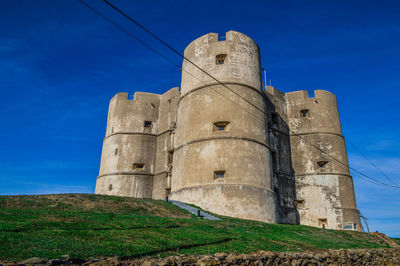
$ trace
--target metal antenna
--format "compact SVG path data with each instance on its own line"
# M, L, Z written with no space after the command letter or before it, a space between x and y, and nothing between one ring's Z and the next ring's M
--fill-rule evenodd
M270 73L269 80L269 86L273 86L271 84L271 75Z
M265 68L261 68L261 69L264 73L264 88L263 89L265 90L267 85L266 80L266 69Z

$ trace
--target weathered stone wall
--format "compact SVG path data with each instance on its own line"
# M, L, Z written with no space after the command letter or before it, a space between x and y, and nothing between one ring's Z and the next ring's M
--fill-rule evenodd
M315 90L315 97L309 97L307 91L301 91L286 93L288 116L288 123L290 130L291 156L295 174L296 188L296 199L302 201L298 206L301 224L320 227L324 226L331 229L342 229L343 223L355 223L357 230L361 230L360 218L356 205L352 179L349 173L346 146L342 135L336 97L332 93L320 90Z
M109 109L106 134L103 144L100 172L97 180L95 193L100 194L126 196L145 198L164 198L168 177L168 152L172 150L172 128L175 122L177 105L179 98L179 88L174 88L162 95L149 93L135 92L133 100L128 100L128 93L118 93L111 99ZM134 164L144 164L143 168L135 168ZM145 127L145 121L151 122L150 126Z
M277 196L278 214L279 223L299 224L299 220L298 213L295 204L296 197L294 173L292 162L290 140L288 125L287 106L285 93L282 92L271 86L267 86L265 92L268 109L268 114L267 118L268 124L268 140L271 150L272 165L274 181L274 190Z
M76 259L67 259L63 260L57 259L50 260L39 258L33 258L17 263L2 262L6 265L31 265L35 264L48 265L62 265L66 264L71 265L144 265L148 266L165 265L260 265L289 265L293 266L310 265L357 265L361 266L368 265L400 265L400 249L389 248L385 249L332 250L313 252L308 251L304 252L279 253L268 251L260 251L256 253L249 254L223 253L218 253L214 255L173 256L162 258L152 258L152 257L133 259L122 259L117 257L99 258L86 260Z
M308 251L304 252L296 252L280 253L268 251L260 251L252 254L218 253L212 256L208 255L192 256L173 256L165 258L146 258L133 260L121 261L124 265L294 265L358 265L400 265L400 249L389 248L385 249L331 250L315 252Z
M229 30L224 41L218 41L218 35L213 33L201 37L191 43L185 50L185 57L212 75L220 81L228 85L228 89L203 73L185 59L183 63L181 97L178 108L177 127L175 137L175 159L173 165L171 193L171 199L195 204L206 210L218 214L268 222L276 222L276 201L271 180L271 162L266 133L267 126L263 113L250 105L246 101L250 102L259 109L267 110L261 85L259 51L258 46L246 35ZM215 123L223 121L227 122L225 129L219 130ZM226 56L222 64L217 63L217 57L222 54ZM224 171L223 177L216 177L215 171Z
M171 183L170 185L172 167L172 163L174 155L174 132L176 124L176 118L178 102L180 98L179 88L175 87L163 94L160 98L159 119L156 153L156 168L153 180L153 199L161 199L167 197L167 189L170 189Z
M327 91L315 90L315 97L309 97L307 91L284 93L270 86L262 87L259 48L251 38L239 32L228 31L225 40L219 40L218 34L213 33L207 34L191 42L185 50L185 57L222 82L224 86L186 60L183 61L181 90L174 88L161 95L137 92L133 100L128 100L128 93L120 93L114 96L110 103L106 135L104 140L100 170L95 193L159 199L166 197L197 205L208 211L223 215L269 222L303 224L341 230L343 223L355 223L358 231L362 229L356 204L352 178L347 167L348 163L345 140L342 135L338 109L335 95ZM218 130L215 122L227 122L225 130ZM133 163L144 163L144 169L134 169ZM222 178L216 176L216 171L225 171ZM151 127L144 128L144 121L151 121ZM311 145L318 147L329 155L324 154ZM337 158L342 164L331 158ZM217 60L222 56L223 62Z
M116 195L138 197L151 198L152 194L152 181L155 165L155 157L156 139L154 134L157 132L157 126L159 101L160 95L137 92L134 96L134 100L128 100L128 93L119 93L112 98L110 102L106 134L103 144L102 156L99 175L97 180L95 193L99 194ZM143 169L134 169L134 163L140 163L144 164ZM152 121L151 128L145 128L144 126L144 121Z

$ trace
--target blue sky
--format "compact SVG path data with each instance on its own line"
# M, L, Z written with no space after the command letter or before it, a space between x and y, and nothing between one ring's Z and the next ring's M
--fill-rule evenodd
M180 84L180 73L177 68L144 47L76 1L72 0L0 1L0 87L2 99L0 105L0 151L0 195L20 194L67 193L72 192L93 193L99 166L102 142L105 132L108 102L115 93L142 91L161 93ZM343 131L347 142L349 158L351 166L383 182L390 182L370 165L349 143L354 144L375 164L400 186L400 117L399 113L400 63L400 3L396 1L154 1L114 1L115 4L143 24L181 52L192 40L209 32L224 33L231 29L246 33L260 45L262 65L271 73L272 85L283 91L325 89L337 94ZM375 185L364 181L354 174L354 181L358 208L368 219L371 230L384 232L393 237L400 237L400 190ZM113 11L100 0L87 0L87 2L181 65L181 60Z

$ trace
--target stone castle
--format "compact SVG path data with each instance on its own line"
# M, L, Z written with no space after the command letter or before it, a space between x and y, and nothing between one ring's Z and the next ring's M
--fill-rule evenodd
M188 60L183 60L181 88L173 88L161 95L136 91L133 101L128 98L128 93L118 93L110 100L106 134L103 145L100 170L96 185L96 194L100 194L159 199L167 198L193 204L216 214L273 223L301 224L332 229L361 230L360 218L357 210L352 178L349 172L345 141L342 134L336 98L333 93L316 89L312 98L306 90L284 93L271 86L264 86L262 82L259 48L251 38L239 32L228 31L224 40L219 40L218 34L209 33L191 42L183 53Z

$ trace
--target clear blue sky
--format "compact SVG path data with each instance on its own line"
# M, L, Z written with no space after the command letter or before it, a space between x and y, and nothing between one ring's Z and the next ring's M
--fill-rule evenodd
M103 138L105 133L108 102L115 93L142 91L161 93L180 84L180 71L74 0L54 1L46 0L20 1L0 1L0 78L1 82L0 127L0 195L80 192L93 194L98 171ZM262 65L270 71L273 85L284 91L323 89L332 91L338 98L343 131L347 141L350 165L377 179L390 183L380 173L373 169L349 143L353 143L390 177L400 185L400 117L399 113L400 63L400 5L398 1L183 1L114 1L114 3L181 52L194 39L209 32L224 33L230 29L246 33L260 45ZM364 216L368 217L371 228L400 238L400 189L385 188L364 181L354 174L354 181L358 207ZM180 64L181 60L140 31L137 27L114 12L100 0L86 0L91 4Z

